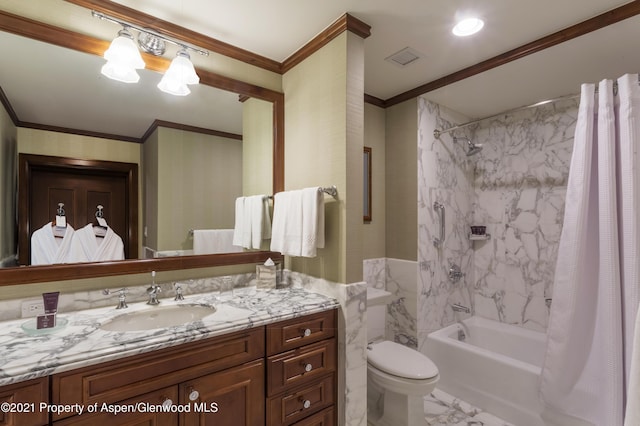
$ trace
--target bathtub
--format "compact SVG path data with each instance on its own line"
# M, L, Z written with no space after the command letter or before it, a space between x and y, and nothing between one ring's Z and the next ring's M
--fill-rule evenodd
M458 331L462 328L458 323L429 334L426 343L426 353L439 369L440 377L438 388L475 406L518 426L545 426L540 417L541 407L538 397L539 378L545 350L546 334L478 317L473 317L463 321L469 328L470 336L463 342L457 341Z

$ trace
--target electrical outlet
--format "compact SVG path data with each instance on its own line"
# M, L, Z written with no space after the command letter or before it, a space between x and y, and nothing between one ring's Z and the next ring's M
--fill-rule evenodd
M44 314L44 304L42 300L38 300L34 299L35 300L29 300L23 301L21 306L22 314L22 318L33 317Z

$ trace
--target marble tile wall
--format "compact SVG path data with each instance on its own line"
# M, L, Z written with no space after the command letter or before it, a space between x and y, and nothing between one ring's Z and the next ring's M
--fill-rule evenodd
M564 101L499 117L455 133L459 137L469 137L475 143L483 143L484 151L472 157L466 157L462 144L455 144L450 133L433 138L433 128L443 129L468 120L421 97L419 101L419 184L418 214L419 220L419 276L418 341L423 342L427 333L447 325L455 319L449 305L455 300L472 307L474 314L542 331L546 329L549 311L547 301L551 298L556 259L564 212L564 202L578 106L577 100ZM432 206L434 201L444 203L447 213L447 228L444 248L436 249L431 242L438 225ZM492 237L489 241L469 242L466 236L470 224L486 225ZM465 275L463 282L454 285L446 278L446 270L452 262L458 263Z
M544 299L551 298L557 253L564 213L565 196L579 101L575 99L551 104L485 121L474 133L474 142L484 143L484 148L475 164L473 220L478 224L485 224L492 237L489 241L475 242L475 260L474 307L477 315L542 331L546 330L549 311Z
M417 283L418 302L417 311L417 334L418 348L424 353L424 344L429 333L455 322L456 315L451 308L452 304L459 303L471 308L473 281L473 248L467 236L467 230L472 220L473 208L473 183L474 158L465 156L464 143L454 143L449 133L436 138L432 132L436 129L442 129L466 121L465 117L421 97L418 101L418 248ZM445 205L445 242L439 247L434 246L433 239L439 236L439 220L433 207L434 201ZM457 283L449 280L448 271L453 264L458 265L464 275ZM457 136L470 136L458 131Z

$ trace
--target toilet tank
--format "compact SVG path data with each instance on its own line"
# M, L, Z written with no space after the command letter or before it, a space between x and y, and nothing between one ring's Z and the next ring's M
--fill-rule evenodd
M385 290L369 287L367 289L367 341L382 340L385 338L385 330L387 305L393 299L393 295Z

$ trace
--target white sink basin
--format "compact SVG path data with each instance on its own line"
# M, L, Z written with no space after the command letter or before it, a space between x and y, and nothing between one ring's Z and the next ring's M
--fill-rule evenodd
M135 331L150 330L182 325L197 321L207 316L212 314L216 311L215 307L203 305L173 305L162 307L150 307L142 311L127 313L120 315L105 323L100 328L107 331Z

